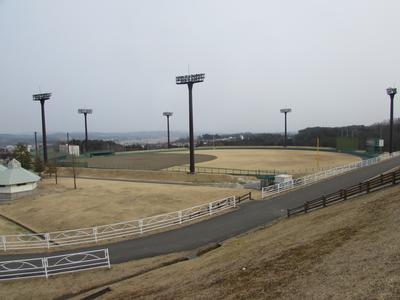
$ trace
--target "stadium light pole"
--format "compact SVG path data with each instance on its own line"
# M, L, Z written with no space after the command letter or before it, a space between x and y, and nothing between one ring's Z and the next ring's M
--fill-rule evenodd
M41 105L42 128L43 151L43 158L44 164L46 164L48 159L47 146L46 126L45 121L45 112L44 107L45 101L49 100L51 96L51 93L41 93L39 94L34 94L33 97L33 101L39 101Z
M289 108L285 108L280 110L281 113L284 113L285 123L285 130L284 143L284 147L287 147L287 113L291 112L292 110Z
M38 153L38 148L37 137L37 133L35 130L34 134L35 148L35 158L37 158L39 154Z
M88 152L88 138L87 121L87 114L92 114L92 109L78 109L78 113L82 114L84 115L85 127L85 152Z
M173 114L173 112L165 112L164 111L163 116L166 116L167 120L167 132L168 144L168 148L170 148L171 147L170 142L170 132L169 119Z
M192 93L192 89L194 84L196 83L203 82L205 77L205 76L204 72L200 74L194 74L182 76L177 76L176 79L176 84L180 85L185 83L188 87L189 93L189 129L190 151L190 173L193 174L195 173L194 147L194 143L193 120L193 114Z
M393 150L393 111L394 101L394 97L397 92L397 89L395 88L387 88L387 93L390 97L390 124L389 143L389 153L391 154Z

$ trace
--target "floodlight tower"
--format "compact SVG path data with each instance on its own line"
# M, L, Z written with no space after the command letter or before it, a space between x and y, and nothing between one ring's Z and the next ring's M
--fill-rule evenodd
M168 144L168 148L170 148L171 147L170 142L170 132L169 119L173 114L173 112L165 112L164 111L163 116L166 116L167 118L167 130Z
M46 133L45 114L44 105L45 101L49 100L51 96L51 93L41 93L39 94L34 94L33 97L33 101L40 101L41 105L42 128L43 150L43 160L46 165L48 159L47 150L47 138Z
M87 114L92 114L92 109L78 109L78 113L82 114L84 115L85 125L85 152L88 152L88 138L87 121Z
M389 153L391 154L393 150L393 141L392 143L393 137L393 111L394 101L394 97L397 92L397 89L395 88L387 88L387 93L390 97L391 104L390 105L390 126L389 145Z
M284 113L285 119L285 132L284 143L284 147L287 147L287 113L291 112L292 110L289 108L285 108L280 110L281 113Z
M205 77L205 76L204 72L200 74L194 74L182 76L177 76L176 79L176 84L180 85L181 84L187 84L189 91L189 126L190 154L190 173L193 174L195 173L194 147L194 143L193 120L193 116L192 93L192 89L194 84L196 83L203 82Z

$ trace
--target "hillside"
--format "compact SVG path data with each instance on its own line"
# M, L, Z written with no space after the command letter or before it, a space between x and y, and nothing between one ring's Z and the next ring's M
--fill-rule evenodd
M48 280L43 279L25 280L0 283L0 298L17 299L37 298L44 299L71 299L63 296L76 294L75 300L108 287L112 290L97 299L316 299L398 299L400 295L400 237L398 230L400 223L400 186L396 186L301 216L281 220L269 226L227 241L220 247L197 258L179 262L194 253L180 253L141 260L113 266L110 271L102 270L56 276ZM87 294L78 293L83 290L90 290Z
M231 298L256 299L288 299L292 298L301 299L391 299L400 297L400 237L398 230L400 223L400 187L395 187L303 216L282 221L272 226L226 242L223 246L199 258L157 270L124 282L111 286L112 292L108 293L104 299L148 298L163 299L187 299L200 298L227 299Z

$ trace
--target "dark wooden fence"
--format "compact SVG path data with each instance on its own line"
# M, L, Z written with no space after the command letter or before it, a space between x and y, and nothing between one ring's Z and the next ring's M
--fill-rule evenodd
M400 181L400 170L396 170L396 171L389 173L381 175L372 179L340 190L331 194L325 195L319 198L306 202L302 205L291 209L287 209L287 217L294 215L305 213L310 211L328 206L337 202L343 201L353 197L379 190L385 187L392 185L398 184Z
M252 200L252 193L250 192L241 196L239 196L236 198L236 202L238 203L242 202L246 200Z

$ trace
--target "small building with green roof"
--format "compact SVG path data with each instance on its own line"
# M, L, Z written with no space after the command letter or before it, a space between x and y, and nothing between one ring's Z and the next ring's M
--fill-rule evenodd
M34 193L37 187L37 183L40 179L40 177L33 173L21 167L21 164L17 160L13 159L8 163L6 167L0 164L0 202L13 200L25 196L30 195Z

